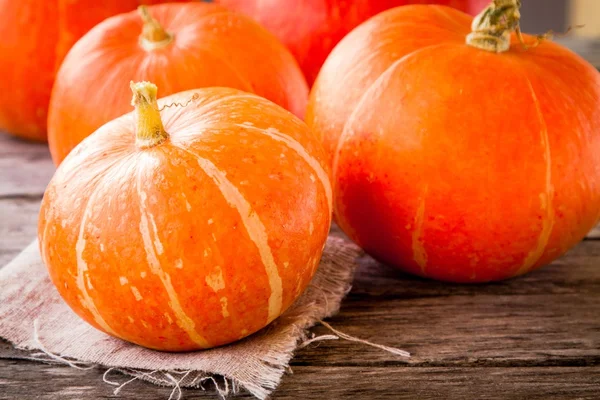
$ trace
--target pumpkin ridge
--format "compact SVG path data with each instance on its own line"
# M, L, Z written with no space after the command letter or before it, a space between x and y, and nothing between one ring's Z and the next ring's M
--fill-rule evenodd
M239 69L235 68L232 63L227 60L223 57L221 52L219 51L214 54L210 54L208 50L204 48L200 48L203 52L207 53L215 59L223 64L239 79L240 83L242 83L244 87L244 91L250 92L251 93L255 93L253 88L243 74L240 73Z
M455 20L452 16L448 14L447 9L446 7L438 5L429 5L429 7L433 8L436 12L444 17L447 21L451 22L454 27L463 29L464 28L462 24ZM464 35L469 33L469 27L467 26L464 32L456 30L448 29L450 31L457 34Z
M38 237L38 241L40 246L40 252L42 260L44 264L48 265L48 260L46 256L46 248L47 246L45 245L47 232L50 225L48 222L49 218L50 220L50 215L51 215L48 209L44 208L44 228L41 235ZM40 208L40 214L42 210Z
M235 93L218 98L201 105L194 111L203 116L207 110L214 108L220 104L234 99L252 98L253 100L260 97L252 93L248 93L240 91L239 93ZM174 128L172 134L172 139L176 140L182 136L186 136L180 133L181 129L175 128L176 122L172 120L166 123L170 128ZM195 90L191 90L186 92L182 92L183 94L188 93L195 93ZM162 105L161 109L168 107L171 107L171 105ZM210 120L210 117L205 117L206 120ZM161 104L165 103L161 101ZM185 132L185 128L183 131Z
M244 197L239 190L225 175L217 166L207 159L191 151L180 146L175 145L173 146L187 153L196 158L197 163L206 175L210 177L221 192L224 198L229 205L237 210L249 237L257 248L268 278L269 284L271 291L268 302L268 312L267 323L271 322L280 314L282 307L283 289L283 285L280 274L269 244L267 230L260 218L252 208L250 204Z
M333 181L336 186L337 180L337 172L340 152L344 143L349 135L348 131L351 124L356 117L357 113L363 105L371 91L388 75L397 67L414 56L425 50L453 44L449 43L437 43L417 49L403 56L396 60L387 67L368 87L357 102L355 107L349 115L345 122L341 133L338 137L333 159L331 172ZM333 206L337 214L340 215L337 209L337 206ZM334 196L335 194L335 185L334 187Z
M424 276L426 276L426 272L428 257L422 241L424 226L425 202L425 197L428 191L427 185L420 200L414 220L412 236L412 243L413 259L420 268Z
M63 1L57 0L56 3L58 11L57 13L57 17L54 22L56 26L55 28L58 32L57 37L57 44L54 49L52 53L54 57L53 63L54 65L52 74L53 73L54 79L66 55L66 53L60 44L63 41L62 38L65 34L60 30L61 24L61 17L63 13L61 5L63 5Z
M553 199L554 189L552 185L552 176L551 172L552 166L547 124L541 110L540 104L534 89L526 72L524 74L533 100L541 127L541 142L544 149L544 160L546 164L545 179L545 193L540 193L540 199L542 206L542 211L546 211L546 215L542 222L542 229L536 247L529 252L522 265L514 275L521 275L529 271L540 259L543 255L549 241L554 225L555 220L554 218Z
M101 185L97 183L90 196L84 209L80 224L78 237L75 245L77 274L76 281L78 289L81 293L82 297L78 296L81 305L91 313L94 321L108 333L117 337L117 335L104 319L97 308L92 298L86 289L84 275L88 270L87 262L83 258L83 254L87 241L83 238L85 231L85 226L90 212L90 208L100 190ZM87 276L89 280L89 272Z
M227 110L223 111L218 108L219 104L236 99L243 99L247 98L252 99L260 98L260 96L254 94L232 89L240 93L235 93L214 99L204 104L198 104L194 112L201 116L202 126L209 125L214 125L209 121L213 120L214 111L207 114L207 110L216 109L220 112L228 112ZM183 125L178 121L182 114L174 111L165 117L165 126L169 129L171 142L182 143L188 144L187 136L197 137L197 131L189 128L189 126ZM190 90L180 93L183 95L190 94L191 96L185 103L191 103L198 94L196 90ZM178 105L178 103L173 103L165 104L165 102L159 99L161 111ZM181 110L185 107L180 107L179 110Z
M203 23L211 17L214 17L215 15L226 14L230 14L231 12L232 11L225 10L221 10L212 13L206 14L194 21L194 25L199 25L197 24Z
M139 228L143 243L147 261L151 272L159 278L169 299L168 304L174 314L177 324L182 330L186 332L191 340L202 348L206 348L210 347L209 343L195 329L195 323L184 311L173 286L170 275L162 269L157 255L162 253L162 245L159 240L156 226L153 222L153 227L155 239L153 241L148 222L149 216L145 202L146 198L145 192L141 190L141 170L138 172L136 185L140 203L140 223Z
M351 67L346 73L348 75L354 75L355 71L360 70L364 67L363 63L368 65L371 60L378 57L380 55L376 52L380 51L384 46L392 44L397 44L414 41L414 37L408 37L397 40L390 40L387 44L385 41L382 45L381 42L376 43L377 47L371 48L372 52L367 55L367 58L362 58ZM415 22L401 22L393 24L396 29L400 27L404 28L412 26L418 27L422 27L422 25ZM462 32L458 32L439 26L435 26L434 28L444 31L445 30L462 38L463 34ZM439 43L429 44L421 48L442 44L438 42Z
M462 38L465 34L465 32L460 32L449 28L445 26L437 25L428 26L425 30L422 23L411 21L392 22L385 30L391 30L392 27L396 29L401 28L408 28L413 27L423 29L423 31L431 32L433 30L445 31L451 34ZM415 37L403 37L397 42L405 41L409 42L414 41ZM414 32L415 36L418 33ZM440 44L439 42L434 44Z
M329 176L318 160L311 156L302 145L290 136L283 133L274 128L265 129L242 124L233 124L236 126L257 131L269 137L274 140L285 144L289 148L295 152L313 169L321 183L325 192L328 203L330 213L332 212L333 202L332 188Z

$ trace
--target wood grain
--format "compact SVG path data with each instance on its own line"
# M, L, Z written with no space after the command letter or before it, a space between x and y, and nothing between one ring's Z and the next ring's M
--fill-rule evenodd
M589 295L600 295L600 244L596 241L583 241L562 257L551 264L523 276L503 281L477 285L441 283L411 276L388 266L379 263L368 256L361 259L361 267L357 272L353 287L353 293L359 295L383 297L408 298L430 296L493 295L556 295L560 294Z
M0 198L17 198L21 197L32 198L40 198L55 169L50 157L47 145L40 143L34 143L28 142L0 133Z
M19 198L0 199L0 239L0 267L6 264L27 246L37 236L37 222L40 205L40 199L25 198L21 197Z
M587 239L590 240L596 240L600 239L600 225L598 225L590 231L587 236Z
M496 400L546 400L559 398L576 400L597 400L600 381L600 367L589 367L585 369L576 367L493 368L439 367L412 368L406 367L330 367L325 371L322 367L298 366L293 368L293 374L285 376L277 392L272 396L273 400L308 399L324 399L415 400L463 399ZM45 400L64 399L101 399L116 398L125 400L168 399L172 389L156 387L143 382L135 381L124 387L118 396L113 395L114 387L101 382L103 370L74 371L68 368L25 361L0 360L0 399L41 399ZM216 398L210 391L205 393L198 390L183 389L184 400ZM109 378L121 382L128 379L115 372ZM235 399L250 399L249 394L239 394ZM213 389L207 383L207 389Z
M294 374L286 376L273 399L473 399L600 399L600 239L600 229L590 233L590 238L550 265L522 277L502 282L480 285L454 285L425 280L407 275L365 256L361 259L352 290L343 304L340 314L329 321L334 327L352 335L386 345L399 347L413 352L413 358L406 360L374 348L341 340L321 342L299 350L292 363ZM5 264L35 237L40 198L54 169L45 148L0 136L0 242L0 266ZM168 398L171 390L135 381L116 396L112 394L113 387L102 383L102 368L80 371L66 367L10 359L25 356L5 342L0 342L0 399L90 399L101 398L146 399ZM215 398L211 395L186 389L184 399ZM329 333L323 326L312 329L316 335ZM112 378L123 381L128 378L115 374ZM335 226L332 234L344 236Z

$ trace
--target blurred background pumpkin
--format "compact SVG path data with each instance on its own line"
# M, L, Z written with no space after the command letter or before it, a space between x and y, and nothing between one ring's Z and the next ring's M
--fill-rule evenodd
M94 26L108 17L135 9L139 4L162 4L165 0L111 0L94 2L90 0L51 0L47 1L23 0L0 0L0 70L3 78L0 82L0 130L28 139L41 141L46 140L46 125L48 104L55 74L66 54L76 41ZM204 2L216 2L253 17L278 37L293 53L311 86L325 59L336 44L351 30L366 19L385 9L406 4L425 3L446 4L475 16L486 4L486 0L284 0L205 0ZM600 64L600 45L597 45L598 29L594 22L600 17L600 8L598 0L529 0L524 2L521 12L524 16L523 31L541 33L549 29L559 32L566 30L569 25L584 25L565 38L556 38L595 64ZM189 0L170 0L180 2Z
M290 50L298 61L310 86L313 83L323 63L331 51L340 40L354 28L364 21L382 11L398 6L410 4L438 4L450 6L474 15L482 9L489 1L483 0L320 0L216 0L216 2L244 13L255 19L276 35Z
M46 140L46 122L48 105L55 74L67 52L78 39L98 23L110 16L132 10L142 4L154 4L164 2L160 0L104 0L100 1L86 0L0 0L0 70L0 131L5 131L24 138L41 141Z
M161 4L118 15L105 20L81 38L66 57L57 75L50 102L48 122L48 139L53 159L57 165L76 145L102 125L130 110L127 82L131 80L151 80L161 87L161 95L166 96L180 91L213 86L229 87L257 94L283 107L302 119L306 107L308 88L303 75L292 55L274 36L250 18L215 4L191 2L175 4Z

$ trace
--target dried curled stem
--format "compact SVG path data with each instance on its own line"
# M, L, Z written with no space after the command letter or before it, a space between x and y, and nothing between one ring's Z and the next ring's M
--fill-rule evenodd
M574 26L569 26L566 31L561 33L557 33L552 30L550 30L543 34L536 35L535 40L533 44L527 44L521 40L521 43L524 47L526 49L535 47L545 40L549 40L555 37L564 37L568 35L573 29L580 29L585 25L576 25Z
M472 23L472 32L467 36L466 41L469 45L485 50L495 52L506 52L510 47L510 38L512 31L516 33L522 43L524 42L520 28L520 15L521 0L493 0L480 14L475 17Z
M142 32L139 38L139 43L145 50L150 51L167 46L168 44L172 42L174 35L166 31L163 27L157 20L153 18L146 6L142 5L137 8L143 22Z
M198 93L195 93L189 100L184 103L177 103L177 102L166 105L165 105L157 111L162 111L167 108L176 107L186 107L192 102L196 100L200 97Z
M498 53L507 51L510 47L511 34L514 32L523 48L528 49L536 47L545 40L548 40L557 35L551 30L543 34L535 36L534 43L526 43L525 39L521 30L520 25L521 13L520 15L521 0L493 0L481 13L474 18L472 25L472 32L467 36L466 41L467 44L480 49ZM567 34L573 29L570 27L562 36Z

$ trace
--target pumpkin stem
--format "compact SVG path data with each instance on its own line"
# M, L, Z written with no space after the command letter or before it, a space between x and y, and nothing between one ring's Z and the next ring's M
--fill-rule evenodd
M140 13L143 23L143 29L139 39L141 47L150 52L155 49L164 47L170 43L173 39L174 35L166 31L157 20L152 17L147 7L143 5L138 7L138 12Z
M163 126L157 102L157 86L149 82L141 82L135 83L131 81L130 86L133 93L132 104L135 108L136 122L136 144L141 148L145 148L152 147L161 143L167 139L168 135Z
M480 14L475 17L472 23L472 32L466 38L467 44L480 49L498 53L508 51L510 47L511 32L515 32L523 45L524 42L520 28L520 14L521 0L493 0Z

